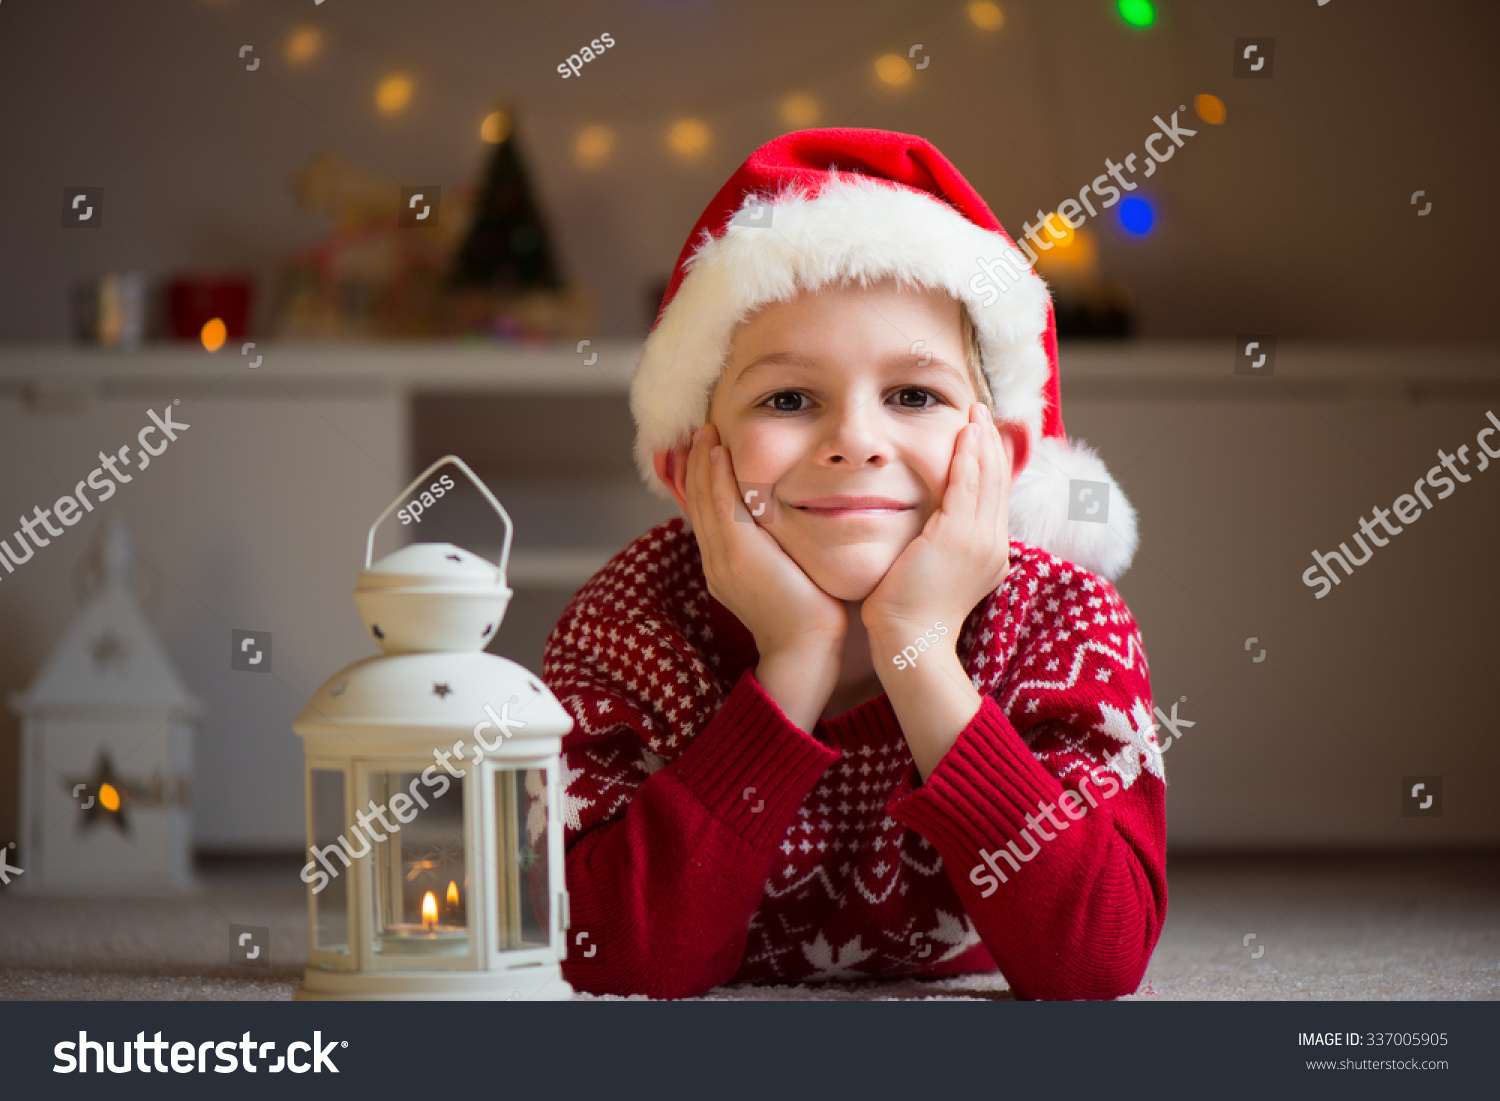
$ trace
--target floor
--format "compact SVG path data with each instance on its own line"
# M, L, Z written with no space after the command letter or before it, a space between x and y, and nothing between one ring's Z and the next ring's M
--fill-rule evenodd
M1206 1000L1288 999L1357 1000L1500 999L1500 854L1439 855L1173 856L1169 859L1169 915L1145 981L1133 999ZM278 1000L290 998L306 958L306 899L293 862L218 862L205 867L199 895L173 899L50 899L0 891L0 999ZM814 986L718 988L708 999L1009 999L1005 979L992 973L928 982L899 980ZM229 924L270 927L269 967L264 969L229 962Z

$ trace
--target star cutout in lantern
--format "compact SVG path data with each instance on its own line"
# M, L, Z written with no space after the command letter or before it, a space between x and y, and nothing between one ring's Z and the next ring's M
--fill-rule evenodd
M125 644L113 631L106 629L104 633L96 640L91 650L91 658L101 671L106 670L112 665L116 665L123 670L128 658L129 651Z
M83 805L83 816L80 830L86 830L99 821L112 823L124 833L130 832L126 816L126 785L116 774L107 751L101 750L92 780L69 779L65 783L71 794L82 785L89 800Z
M452 693L452 689L448 683L435 683L431 692L440 698L445 698Z
M438 842L429 846L425 856L408 862L407 881L411 881L453 864L462 866L464 859L464 852L462 842Z

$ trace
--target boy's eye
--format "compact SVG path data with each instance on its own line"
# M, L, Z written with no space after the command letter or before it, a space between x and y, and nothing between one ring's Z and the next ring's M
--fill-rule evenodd
M916 409L925 408L938 403L939 399L932 391L917 387L906 387L896 392L894 396L898 404L903 407Z
M774 394L762 404L778 412L797 412L803 409L804 396L796 391L785 391Z

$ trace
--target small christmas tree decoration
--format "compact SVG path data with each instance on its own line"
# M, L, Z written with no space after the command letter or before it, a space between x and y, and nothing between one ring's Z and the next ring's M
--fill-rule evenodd
M537 204L533 201L530 183L513 125L495 145L476 200L467 237L456 258L450 282L456 288L480 288L512 295L536 290L557 291L562 285L553 260L549 240Z
M502 621L511 593L505 581L513 527L504 508L467 465L451 454L430 466L383 511L369 530L364 571L353 594L366 630L384 652L339 671L319 688L292 726L305 743L308 859L301 876L309 886L310 963L297 999L566 999L573 991L560 974L568 922L560 815L560 752L572 720L540 680L512 661L482 651ZM499 567L453 544L417 543L371 562L378 525L444 464L453 464L469 477L506 525Z
M590 335L593 309L581 290L568 286L554 257L552 244L526 169L512 112L504 110L494 113L505 122L494 129L497 136L484 178L473 201L472 215L463 244L457 252L449 280L448 321L452 333L483 333L504 339L554 339L561 336Z

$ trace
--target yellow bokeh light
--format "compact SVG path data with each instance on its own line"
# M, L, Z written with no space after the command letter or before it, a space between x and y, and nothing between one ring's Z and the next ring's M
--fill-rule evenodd
M881 80L888 85L897 86L907 83L912 77L912 67L906 59L896 54L887 54L879 58L875 64L876 73Z
M673 152L683 159L698 159L706 150L710 140L710 130L701 120L694 118L684 118L673 124L667 136L668 143Z
M967 12L972 22L981 29L991 31L1000 29L1004 22L1004 15L999 5L988 0L975 0L967 5Z
M1037 238L1054 246L1050 250L1038 250L1037 269L1050 274L1068 273L1084 274L1093 271L1097 261L1097 249L1093 235L1087 227L1072 228L1060 215L1053 213L1045 219L1043 227L1039 227ZM1047 226L1064 236L1060 241L1048 231Z
M1046 232L1045 240L1051 241L1057 248L1066 249L1073 245L1077 237L1076 232L1063 217L1055 212L1047 214L1038 232ZM1061 240L1055 235L1063 234Z
M323 39L322 30L311 26L302 26L294 30L288 37L285 47L285 58L290 65L300 65L311 61L321 50Z
M597 169L608 161L612 153L615 140L614 132L608 127L600 124L592 124L581 128L575 137L573 145L573 160L578 167L586 169Z
M397 73L388 76L381 80L376 91L376 105L381 114L389 116L397 115L404 111L410 100L413 89L412 81L408 75L403 73Z
M811 96L801 93L795 93L785 97L780 104L781 116L786 124L799 129L810 127L818 121L820 114L819 104Z
M502 110L495 110L486 115L481 125L480 132L483 141L490 144L500 144L511 134L512 122L509 114Z
M210 352L216 352L223 346L227 338L227 327L222 319L216 317L211 319L203 325L200 334L201 341L206 350Z
M118 791L109 783L102 783L99 790L98 801L109 812L114 812L119 809L121 802Z
M1195 97L1194 104L1195 111L1203 121L1213 125L1221 125L1227 117L1227 108L1221 99L1210 94L1200 94Z

